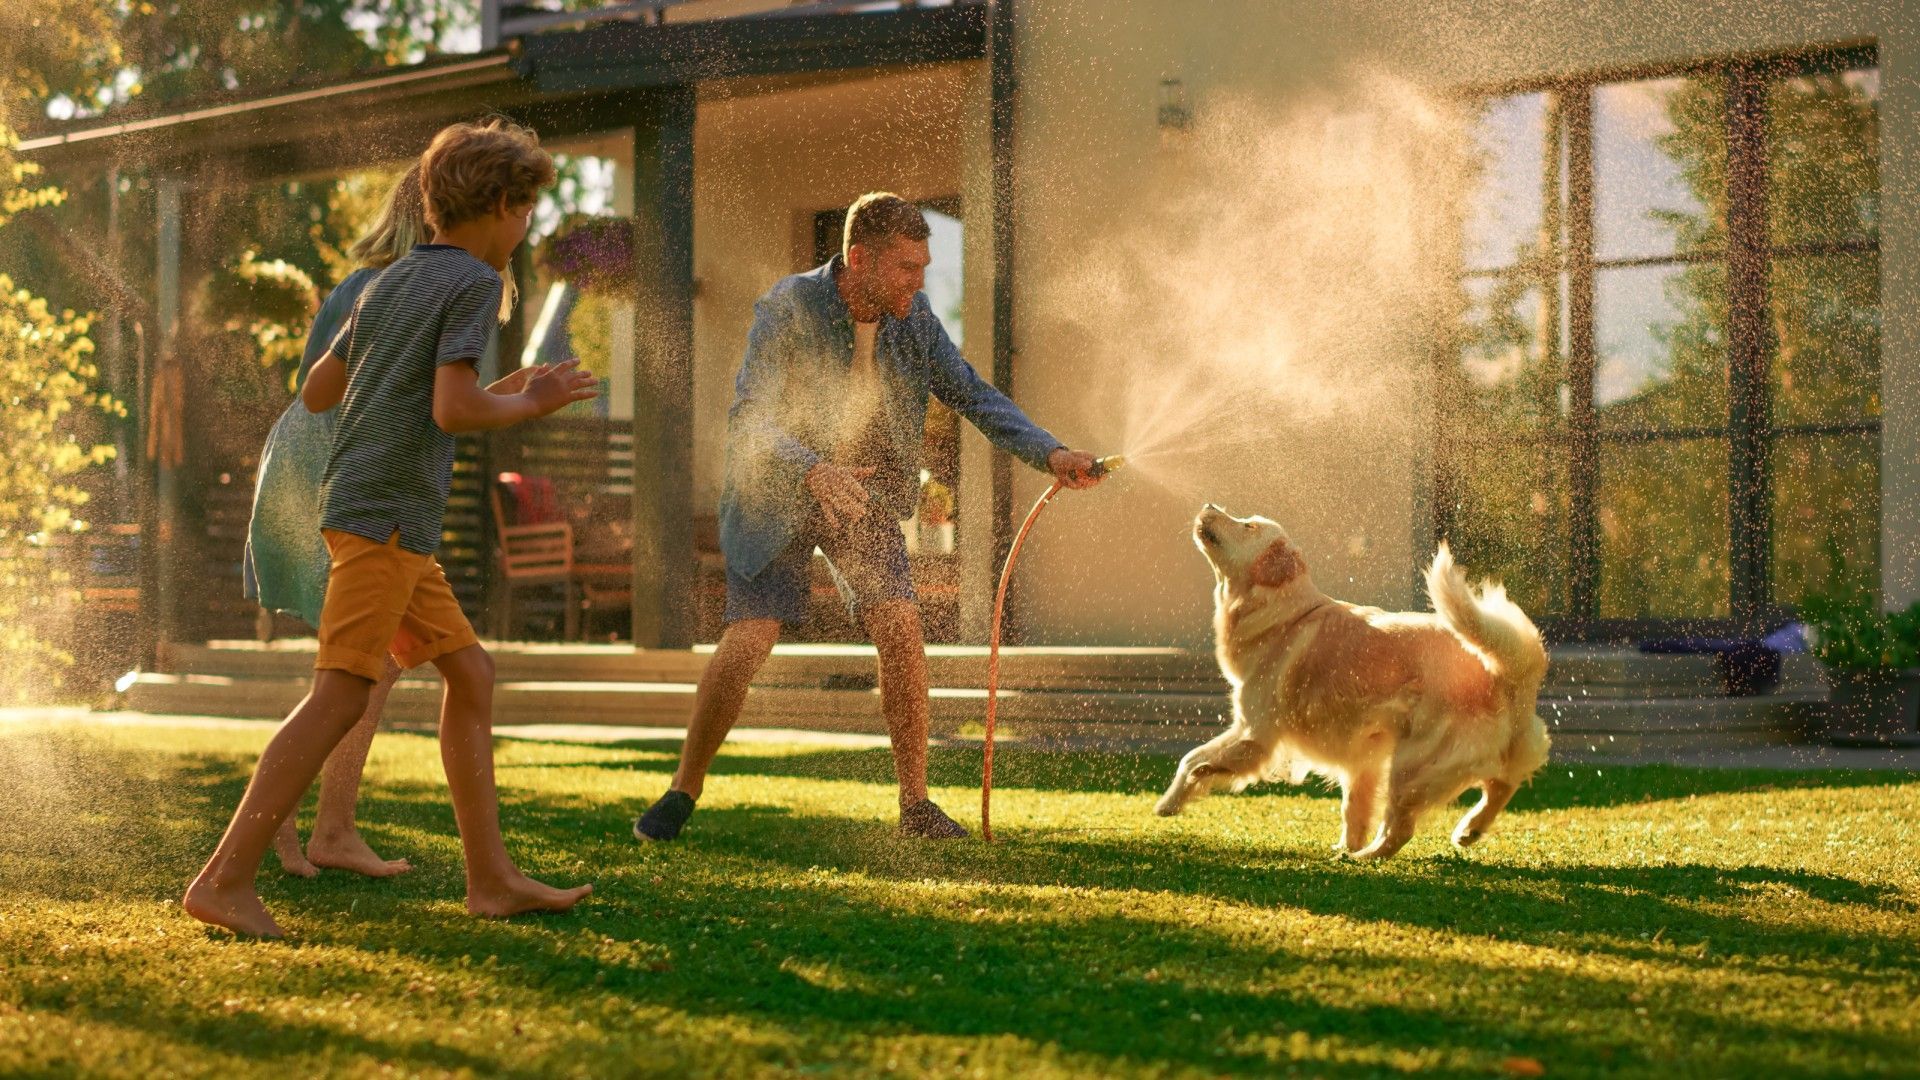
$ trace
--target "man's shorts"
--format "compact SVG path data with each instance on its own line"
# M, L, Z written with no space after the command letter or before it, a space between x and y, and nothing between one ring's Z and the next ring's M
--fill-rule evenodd
M319 646L315 669L343 670L376 682L383 673L390 649L402 668L409 668L477 643L477 639L436 558L401 549L397 530L384 544L343 531L327 529L322 532L331 557L330 572L318 630Z
M804 621L811 591L812 556L816 546L825 555L837 587L857 625L864 610L887 601L916 601L902 527L898 520L870 509L862 520L835 531L816 515L775 559L755 577L743 578L728 567L725 621L729 624L742 620L775 619L790 625Z

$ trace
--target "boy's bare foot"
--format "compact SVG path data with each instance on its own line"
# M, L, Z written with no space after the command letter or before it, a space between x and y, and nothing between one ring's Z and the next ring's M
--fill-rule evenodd
M316 830L307 847L307 856L316 866L346 870L374 878L383 878L405 873L412 869L407 859L386 860L380 857L366 843L357 830L342 834L322 833Z
M290 815L287 821L275 836L273 843L274 850L283 869L286 873L303 878L312 878L318 874L318 868L302 852L297 832Z
M285 933L272 918L251 887L223 889L203 879L195 879L182 899L182 907L189 915L206 924L227 929L239 934L268 938L281 938Z
M591 893L593 888L591 884L565 889L554 888L522 875L515 875L513 879L494 885L483 886L469 885L467 907L471 915L483 917L505 917L534 912L565 912Z

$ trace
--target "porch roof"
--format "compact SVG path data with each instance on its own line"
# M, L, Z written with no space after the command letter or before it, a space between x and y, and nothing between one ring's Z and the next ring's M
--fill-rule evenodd
M152 111L132 107L106 116L39 125L24 133L16 151L54 169L140 167L254 179L333 171L402 156L392 148L415 147L446 123L494 111L515 115L554 135L606 121L592 108L578 109L589 97L720 80L976 59L986 55L985 3L973 0L938 7L746 17L660 25L617 25L529 36L490 51L246 94L220 95Z

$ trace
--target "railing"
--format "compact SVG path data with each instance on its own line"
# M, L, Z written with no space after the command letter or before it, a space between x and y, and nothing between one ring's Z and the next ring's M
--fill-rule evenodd
M614 22L648 25L704 19L756 18L841 11L893 10L922 6L915 0L606 0L598 5L564 10L564 0L483 0L481 13L483 48L491 49L506 41L552 29L577 28Z

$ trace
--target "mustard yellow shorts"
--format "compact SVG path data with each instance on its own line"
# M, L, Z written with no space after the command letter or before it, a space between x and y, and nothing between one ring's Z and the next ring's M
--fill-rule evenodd
M401 549L397 532L384 543L330 528L322 533L332 561L318 630L319 646L315 669L342 670L377 682L390 651L402 668L409 668L477 643L477 639L436 558Z

